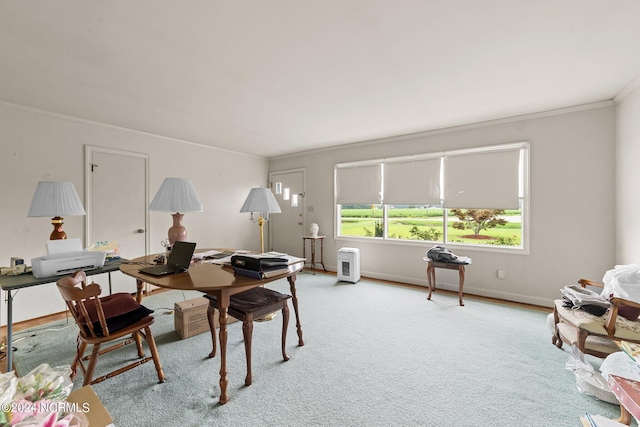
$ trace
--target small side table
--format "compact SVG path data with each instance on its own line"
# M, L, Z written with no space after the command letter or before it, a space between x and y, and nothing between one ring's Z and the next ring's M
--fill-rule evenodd
M438 268L458 270L459 274L459 305L464 307L463 296L463 291L465 272L465 264L460 264L434 261L425 256L423 260L427 262L427 267L426 271L429 287L429 293L427 299L430 300L432 293L436 288L435 269Z
M306 241L309 240L311 249L311 268L313 269L313 273L315 276L316 252L316 243L319 239L321 245L320 250L320 261L319 261L322 265L324 272L327 272L323 260L323 241L326 236L302 236L303 242L303 254L302 258L307 258L305 257L306 251Z

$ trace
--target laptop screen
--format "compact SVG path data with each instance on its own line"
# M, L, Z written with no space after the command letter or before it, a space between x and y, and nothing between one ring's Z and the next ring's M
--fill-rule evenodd
M197 243L189 242L176 241L173 246L172 250L167 261L167 266L175 267L186 270L188 269Z

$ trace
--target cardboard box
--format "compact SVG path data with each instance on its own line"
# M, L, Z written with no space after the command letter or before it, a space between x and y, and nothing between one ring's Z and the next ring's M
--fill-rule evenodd
M108 412L90 385L88 385L71 392L67 398L67 403L76 404L77 408L88 418L90 427L114 427L113 420Z
M207 311L209 303L208 299L204 297L200 297L192 299L174 303L174 321L175 329L182 339L188 338L198 334L210 331L207 315ZM214 315L215 327L219 329L219 322L218 311L216 310ZM238 321L230 316L228 318L228 324Z

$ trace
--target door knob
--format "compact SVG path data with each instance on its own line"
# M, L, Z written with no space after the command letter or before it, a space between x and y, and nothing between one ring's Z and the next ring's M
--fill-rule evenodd
M143 229L138 229L136 232L139 234L144 234L145 230Z

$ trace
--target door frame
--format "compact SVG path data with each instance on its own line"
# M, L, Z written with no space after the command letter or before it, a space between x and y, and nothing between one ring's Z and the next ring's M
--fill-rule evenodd
M149 161L150 155L148 154L133 152L129 151L89 145L85 145L85 208L86 212L85 221L85 247L92 245L91 232L92 219L91 210L93 194L91 190L92 186L93 174L91 173L92 157L94 153L99 153L138 158L143 159L145 167L145 181L144 185L145 189L145 206L149 206ZM144 222L145 232L145 256L148 255L150 246L150 236L149 227L150 221L148 208L146 209Z
M306 222L307 212L306 193L307 195L306 184L306 168L296 168L294 169L282 170L269 172L269 188L273 191L275 191L274 187L273 176L274 175L300 172L302 175L302 192L303 196L299 198L301 203L302 215L302 229L303 234L307 226ZM269 247L271 247L271 236L273 235L272 226L270 221L268 221Z

